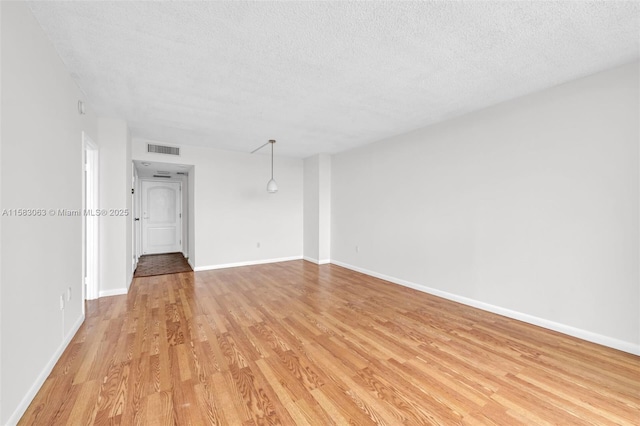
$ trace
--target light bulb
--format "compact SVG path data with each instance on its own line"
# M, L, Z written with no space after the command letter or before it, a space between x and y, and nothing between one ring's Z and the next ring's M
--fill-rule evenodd
M273 178L268 182L267 187L267 191L270 193L275 193L278 191L278 187L276 182Z

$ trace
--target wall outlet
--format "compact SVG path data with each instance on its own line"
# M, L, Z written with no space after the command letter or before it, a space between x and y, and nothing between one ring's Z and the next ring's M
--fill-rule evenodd
M355 246L355 251L358 252L359 252L359 246Z
M69 286L66 293L66 299L67 301L71 301L72 295L72 288Z
M61 311L64 310L65 305L64 294L60 296L60 309Z
M260 248L261 246L260 242L257 242L257 248Z

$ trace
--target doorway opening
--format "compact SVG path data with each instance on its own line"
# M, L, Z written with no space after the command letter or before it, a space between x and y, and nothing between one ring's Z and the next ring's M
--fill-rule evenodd
M98 298L99 293L99 225L97 212L99 207L98 196L99 198L99 187L98 176L99 156L98 147L85 132L82 133L83 143L84 171L83 176L83 268L83 279L84 281L82 286L83 300L92 300Z
M193 196L194 166L190 165L133 160L134 173L133 228L133 244L136 269L135 277L153 265L173 264L175 266L182 262L193 267L194 263ZM170 254L179 254L180 259L158 257ZM152 265L148 262L150 256L156 256ZM150 271L157 271L153 267Z

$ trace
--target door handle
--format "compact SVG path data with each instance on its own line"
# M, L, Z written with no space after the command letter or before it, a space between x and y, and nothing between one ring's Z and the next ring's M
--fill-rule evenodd
M134 221L140 221L140 218L134 218Z

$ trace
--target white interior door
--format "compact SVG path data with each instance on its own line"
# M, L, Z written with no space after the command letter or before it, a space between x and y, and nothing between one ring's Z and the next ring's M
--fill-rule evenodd
M182 251L181 242L182 225L181 216L181 182L161 182L143 180L142 185L142 236L143 254L152 254L178 252Z

